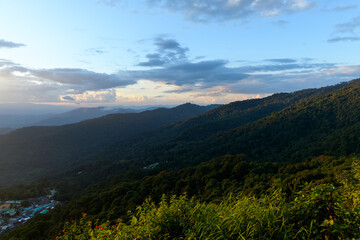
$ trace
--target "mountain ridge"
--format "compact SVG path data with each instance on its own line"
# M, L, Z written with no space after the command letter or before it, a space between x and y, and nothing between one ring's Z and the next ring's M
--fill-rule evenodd
M102 117L68 125L51 127L29 127L16 130L7 135L0 136L0 163L1 169L13 169L15 165L21 163L19 171L25 171L24 176L28 174L31 178L36 175L42 175L50 169L63 168L67 166L72 166L81 158L105 146L110 143L142 132L151 130L174 121L179 121L204 112L216 106L203 107L191 104L186 104L174 108L168 109L163 108L136 113L116 114L112 114ZM3 170L1 179L2 183L11 182L9 177L11 174ZM15 174L12 181L16 181Z

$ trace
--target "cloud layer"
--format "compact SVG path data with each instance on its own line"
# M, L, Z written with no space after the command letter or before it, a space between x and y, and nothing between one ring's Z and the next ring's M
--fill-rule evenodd
M150 6L162 8L177 13L184 15L187 20L198 22L213 22L211 21L219 22L237 19L244 20L252 16L270 17L282 14L289 14L310 9L317 5L317 1L305 0L142 0ZM124 2L124 0L100 0L98 1L110 6L114 6L120 2Z
M360 65L346 66L340 66L335 63L326 63L307 58L298 59L288 58L265 59L255 63L242 62L235 66L224 59L211 59L201 58L194 60L188 57L190 51L187 47L183 47L176 39L166 38L154 38L155 52L147 55L137 64L136 69L120 71L112 74L100 73L78 68L32 69L19 65L7 60L0 60L0 102L55 102L116 103L118 99L126 99L118 91L129 88L136 84L137 88L132 89L132 98L138 97L140 91L145 94L155 91L157 95L152 97L166 102L169 96L190 96L195 100L210 98L216 99L233 94L259 94L264 95L279 92L288 92L310 87L319 87L357 78L360 74ZM142 91L141 83L145 80L158 87L162 85L164 90L159 90L148 88ZM142 102L150 99L145 95L141 95Z

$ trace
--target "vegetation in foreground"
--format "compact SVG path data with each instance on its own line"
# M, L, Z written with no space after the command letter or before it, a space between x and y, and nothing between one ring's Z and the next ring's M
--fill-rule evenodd
M332 184L304 185L301 191L296 192L292 198L288 198L279 188L258 197L251 195L240 194L236 196L230 195L226 197L218 204L211 202L203 202L194 197L189 199L185 194L178 197L174 195L169 198L164 195L158 204L148 198L134 213L129 213L130 221L116 220L115 224L109 222L101 223L97 220L92 220L85 215L78 221L66 224L64 231L56 238L65 240L76 239L354 239L360 237L360 169L356 159L352 172L344 172L340 186L336 187Z

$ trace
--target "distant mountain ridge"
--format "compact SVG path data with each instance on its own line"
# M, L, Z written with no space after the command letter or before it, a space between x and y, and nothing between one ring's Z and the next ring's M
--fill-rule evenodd
M188 103L169 109L162 108L138 113L111 114L106 116L77 123L68 125L51 127L29 127L13 131L9 134L0 136L0 184L9 184L32 180L38 177L53 171L60 171L75 165L84 157L97 151L113 143L140 133L152 130L166 124L183 120L205 112L217 106L216 105L206 106L200 106Z
M19 128L31 126L57 126L75 123L91 119L100 117L111 114L122 113L136 113L149 110L153 110L161 107L156 106L151 106L137 107L133 106L127 107L85 107L73 109L73 110L60 113L50 113L32 114L28 112L21 113L18 109L16 114L7 114L0 112L0 128Z
M9 128L0 128L0 135L4 135L9 133L15 129Z
M120 108L110 109L103 107L96 107L94 108L78 108L71 111L56 115L33 124L35 126L56 126L70 124L79 122L84 121L90 119L96 118L111 114L122 113L135 113L143 111L140 109L137 110L128 108Z

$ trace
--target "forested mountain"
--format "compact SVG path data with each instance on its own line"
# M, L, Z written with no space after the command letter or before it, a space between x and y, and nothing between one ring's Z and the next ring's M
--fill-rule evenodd
M326 98L330 94L334 94L338 91L346 95L347 90L359 85L359 79L354 81L317 89L311 89L290 93L277 94L261 99L255 99L231 103L217 108L206 113L181 122L177 122L153 131L126 139L108 147L89 157L101 161L101 167L91 166L86 166L93 176L108 176L107 169L111 169L111 174L116 174L116 169L131 164L137 164L136 167L142 167L157 162L167 169L176 169L186 166L190 166L224 154L232 154L245 153L255 161L275 160L291 160L281 155L290 150L286 148L278 153L259 156L251 154L255 151L259 151L263 146L250 146L251 143L264 141L264 146L269 145L270 150L276 142L266 133L273 128L265 126L256 129L269 119L274 119L281 115L282 110L290 112L292 108L296 112L310 101L317 101L316 99ZM287 126L287 122L293 124L287 120L283 124L284 129L279 130L299 138L299 136L292 133L294 126ZM240 131L252 134L259 133L259 136L247 136ZM281 142L273 147L282 147ZM294 125L303 123L294 121ZM124 164L112 164L119 161ZM317 156L309 153L308 157ZM97 171L106 171L101 173L94 173ZM270 156L274 159L264 159ZM319 109L313 109L314 113ZM307 113L303 113L305 119ZM276 128L275 132L280 131ZM109 168L105 167L107 163Z
M152 130L165 124L186 119L205 112L216 106L205 106L205 107L192 104L185 104L174 108L168 109L163 108L139 113L117 114L108 115L103 117L74 124L54 127L29 127L16 130L6 135L0 136L0 184L10 184L28 181L53 171L60 171L75 166L82 159L86 156L99 150L108 145L118 141L140 133Z
M111 239L111 233L129 239L151 236L155 239L179 238L201 236L205 224L218 239L240 239L246 235L249 239L279 239L278 236L306 239L333 239L358 237L359 212L360 174L359 162L360 146L360 79L324 88L307 90L291 93L276 94L266 98L237 102L222 106L200 115L180 121L146 132L139 132L116 138L87 156L77 155L84 163L46 181L59 190L58 199L68 203L48 214L36 217L20 228L9 233L4 239L30 239L35 236L39 239L54 237L64 228L64 223L81 218L83 211L89 216L66 228L60 238L71 239L76 236L85 238L90 235ZM236 219L228 220L230 215L218 215L210 220L205 217L215 204L224 204L222 210L228 213L239 206L247 206L251 202L255 203L249 209L254 212L240 214ZM75 135L83 125L106 130L103 134L108 134L115 129L103 119L102 123L97 120L67 126ZM160 198L163 193L168 196L185 194L196 197L196 203L174 197L169 201ZM133 211L150 196L154 202L146 202L135 214L127 215L128 210ZM195 219L200 225L186 225L187 219ZM240 226L239 220L246 222L244 229L234 230L234 226ZM220 217L225 219L216 226L210 224ZM109 223L102 225L93 220L98 218ZM54 136L60 136L55 128L49 128ZM177 210L186 208L185 214L177 215ZM145 123L145 117L137 122L132 118L134 124ZM235 200L227 196L232 194L240 197ZM195 214L188 209L203 209ZM246 229L246 225L255 226L253 230ZM6 136L16 137L17 131ZM179 107L192 107L196 106L187 104ZM264 228L256 228L260 221ZM21 130L28 130L30 136L34 128ZM262 213L270 210L274 215ZM95 227L101 225L104 231ZM105 135L97 134L102 139Z
M322 94L316 94L297 101L280 111L275 111L267 116L260 115L257 121L248 122L242 120L253 116L251 112L248 116L243 116L238 120L232 120L227 126L238 123L238 127L228 129L221 127L226 131L219 131L214 134L202 134L211 130L212 126L216 127L218 123L210 123L210 128L201 129L206 123L197 125L196 129L200 129L200 133L190 127L191 131L180 131L187 128L197 118L188 120L181 124L172 125L180 129L179 134L175 135L167 134L174 137L161 142L163 135L153 134L144 139L143 143L136 142L128 148L118 147L121 153L117 157L123 156L130 151L128 157L140 160L147 164L154 161L165 162L170 167L182 166L188 164L198 163L213 157L228 154L244 153L254 161L299 161L323 154L340 155L345 155L356 152L360 152L360 148L358 136L360 132L360 82L356 80L347 84L339 85L332 91L323 90ZM232 105L226 105L202 116L212 116L223 109ZM220 117L219 126L225 120ZM135 151L135 149L146 149L143 151Z

